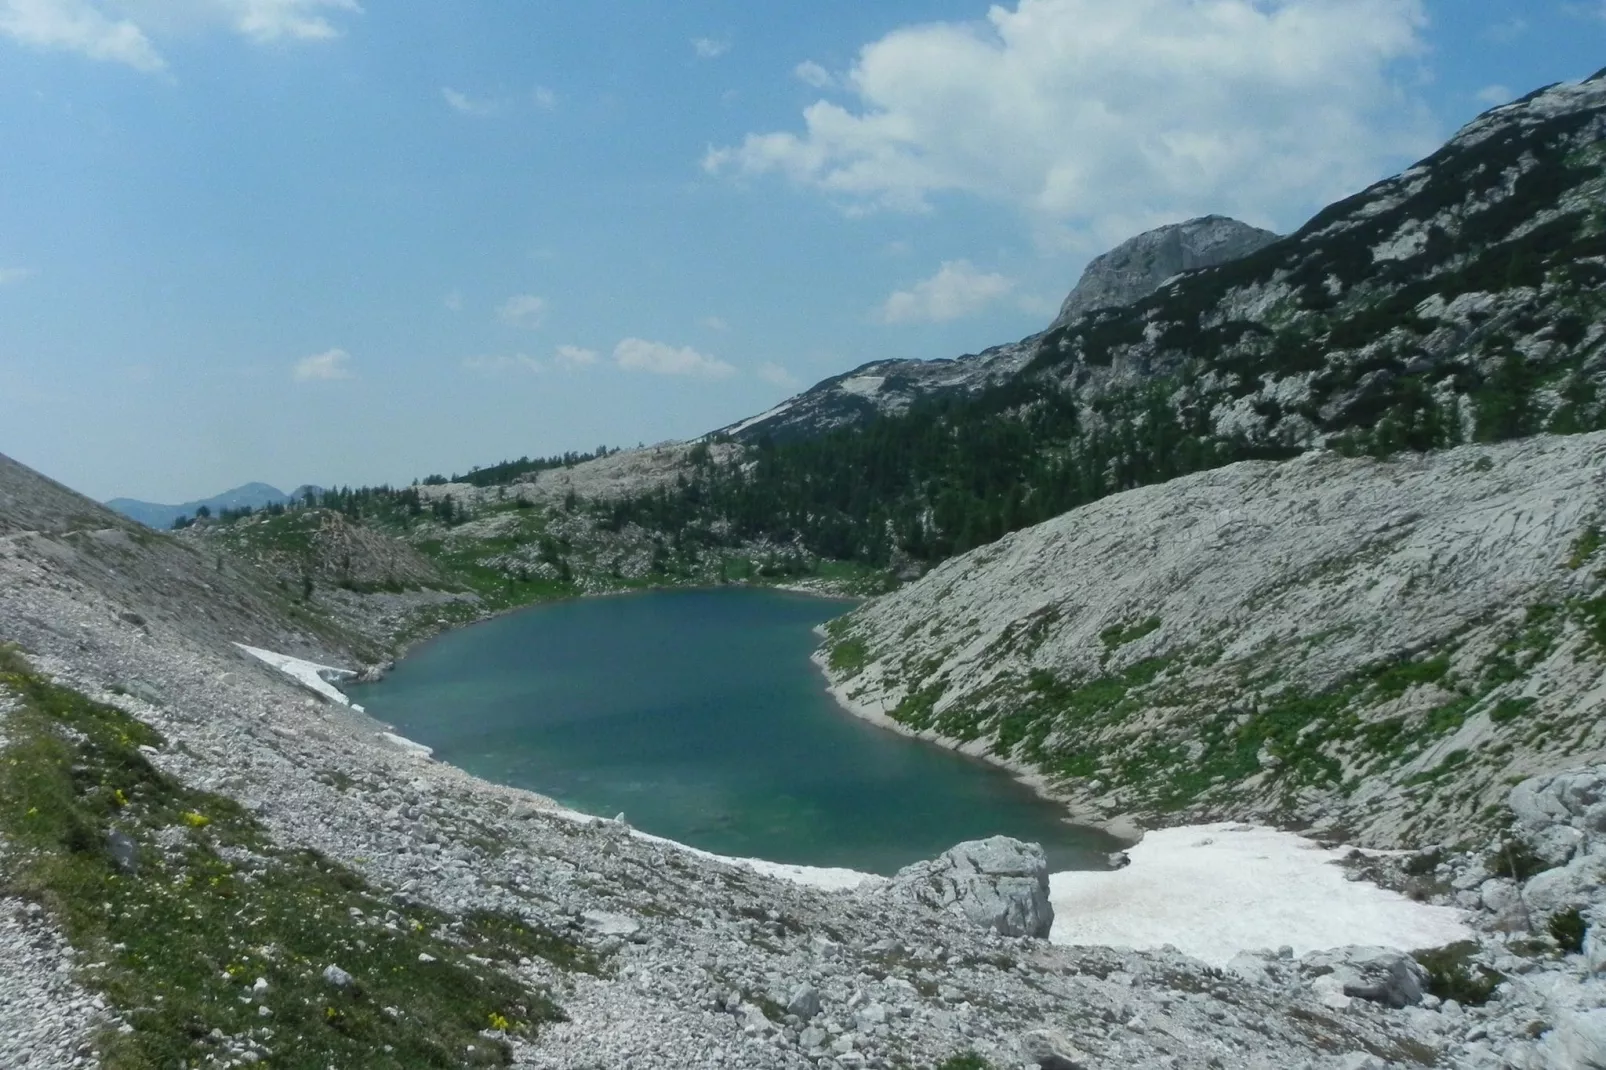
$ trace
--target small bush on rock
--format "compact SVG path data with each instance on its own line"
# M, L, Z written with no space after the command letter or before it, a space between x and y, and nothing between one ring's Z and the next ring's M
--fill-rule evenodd
M1587 925L1577 908L1571 908L1551 916L1548 922L1548 931L1564 954L1578 954L1582 952Z
M1464 941L1446 947L1414 952L1413 956L1427 972L1427 990L1433 995L1443 1000L1453 999L1463 1005L1482 1005L1489 1000L1500 983L1505 979L1503 974L1470 961L1479 948L1475 942Z

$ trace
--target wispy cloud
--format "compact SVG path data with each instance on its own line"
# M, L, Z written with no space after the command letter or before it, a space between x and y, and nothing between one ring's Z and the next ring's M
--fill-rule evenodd
M140 26L128 19L112 17L85 0L0 0L0 33L22 44L39 50L72 52L93 60L123 64L139 71L153 73L165 70L167 64Z
M480 355L463 358L462 365L466 370L485 375L492 376L515 372L544 374L554 370L573 371L594 365L600 361L600 355L596 351L573 345L563 345L556 348L553 358L544 359L521 353L506 355Z
M11 267L7 268L0 268L0 287L19 284L35 276L37 272L33 269L20 267Z
M555 361L561 368L576 369L593 365L599 361L600 356L595 350L573 345L560 345L556 351Z
M544 319L546 308L546 301L541 297L531 294L519 294L508 298L498 309L498 316L504 323L527 329L539 328Z
M441 91L445 102L455 111L461 114L473 116L484 116L493 114L501 107L498 101L486 98L475 98L459 90L449 87L443 87Z
M675 347L664 343L634 338L625 338L615 347L614 358L617 365L624 369L668 376L681 376L714 379L728 378L736 373L736 369L728 363L701 353L690 347Z
M880 309L879 317L884 323L945 322L976 314L1013 289L1014 281L998 273L982 272L967 260L944 261L936 274L915 284L908 290L896 291L887 298Z
M782 366L772 362L767 362L760 365L756 371L757 376L764 381L786 389L795 389L801 385L800 381Z
M532 100L537 107L545 111L551 111L556 108L558 97L552 89L542 86L537 86L532 92Z
M258 44L325 41L341 35L333 16L362 12L357 0L187 0L182 5L154 0L0 0L0 34L30 48L73 53L93 60L120 64L145 73L162 73L169 66L152 39L162 32L181 32L214 27L230 31Z
M723 318L716 316L707 316L700 320L701 325L712 331L723 333L729 331L729 325Z
M1515 96L1507 86L1500 84L1492 84L1482 88L1475 93L1475 99L1482 103L1492 106L1497 106L1510 102Z
M295 363L292 370L292 378L297 382L306 382L348 380L356 378L350 354L343 349L334 348L324 352L303 358Z
M727 53L731 47L730 40L705 37L699 37L690 41L697 57L701 59L710 59L717 58Z
M815 88L822 89L836 88L839 83L838 79L819 63L811 60L805 60L794 68L793 73L799 80Z
M340 31L324 14L341 12L351 14L360 13L362 9L357 0L209 0L234 15L234 23L239 32L259 42L268 42L286 39L305 41L327 40L339 36Z
M446 294L443 300L443 304L446 309L455 313L463 310L465 303L463 295L460 291L454 290Z

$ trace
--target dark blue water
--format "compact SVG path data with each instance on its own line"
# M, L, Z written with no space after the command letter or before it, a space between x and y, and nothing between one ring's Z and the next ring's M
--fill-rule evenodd
M356 699L408 737L435 748L437 757L491 780L534 790L579 810L608 817L622 811L636 828L718 853L887 873L967 839L1001 833L1044 844L1055 869L1099 868L1116 842L1098 832L1066 824L1059 811L994 766L868 725L838 708L808 657L820 642L811 629L851 607L845 603L771 591L734 588L667 592L572 601L533 608L444 634L408 655L383 682L362 687Z

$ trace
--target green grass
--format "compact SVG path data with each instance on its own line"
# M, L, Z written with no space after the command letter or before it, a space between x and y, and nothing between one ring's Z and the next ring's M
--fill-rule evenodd
M98 1040L106 1070L139 1070L204 1065L224 1052L214 1030L240 1048L250 1045L268 1067L322 1070L329 1065L395 1068L503 1065L511 1057L503 1035L528 1035L563 1014L546 992L531 989L482 961L533 954L566 969L598 969L596 958L572 941L516 918L480 913L461 920L387 898L351 871L313 852L275 846L252 817L227 798L189 789L153 767L139 748L162 746L158 733L125 714L35 676L11 653L0 659L0 685L23 700L7 720L8 747L0 754L0 833L15 847L5 891L44 903L81 955L80 981L105 997L133 1028L129 1033L108 1032ZM137 846L134 869L120 866L108 845L114 830ZM321 975L335 964L356 978L349 988L333 987ZM269 984L261 994L249 990L259 976Z
M1573 544L1567 566L1570 570L1578 570L1593 557L1603 544L1602 530L1598 525L1590 524Z
M858 675L870 661L869 647L862 638L855 637L832 642L828 652L828 663L832 672L850 678Z
M1417 951L1412 955L1427 971L1429 992L1441 999L1453 999L1463 1005L1482 1005L1487 1003L1500 983L1505 979L1504 975L1471 962L1471 958L1479 948L1474 941L1465 941L1441 948Z
M1127 625L1116 625L1102 630L1099 634L1100 639L1107 650L1113 650L1133 642L1155 632L1163 625L1160 617L1151 617L1142 621Z
M973 1051L953 1055L936 1066L933 1070L993 1070L993 1065L983 1057Z

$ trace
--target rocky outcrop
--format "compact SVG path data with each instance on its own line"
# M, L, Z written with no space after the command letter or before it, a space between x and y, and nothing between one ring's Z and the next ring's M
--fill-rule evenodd
M1427 977L1427 971L1409 955L1392 949L1372 947L1346 947L1308 954L1299 960L1298 966L1302 974L1311 980L1311 986L1329 1004L1340 1008L1347 1007L1349 999L1361 999L1395 1008L1404 1008L1421 1002Z
M1090 817L1136 813L1166 820L1251 813L1329 822L1385 844L1448 840L1476 826L1503 803L1508 780L1597 755L1606 744L1602 524L1606 519L1606 432L1371 461L1320 453L1281 463L1245 463L1113 496L945 563L916 583L869 603L834 625L827 653L836 694L855 711L1039 775ZM1566 808L1580 835L1596 820L1594 786L1566 782L1523 809Z
M1063 326L1094 310L1126 306L1154 292L1165 282L1182 272L1223 264L1251 254L1279 239L1279 235L1226 217L1210 215L1150 230L1091 260L1076 286L1066 298L1051 329Z
M1040 846L997 835L986 840L962 842L934 860L913 864L897 872L889 887L890 893L958 914L980 926L1007 936L1047 938L1055 916L1049 900L1049 876L1046 855Z

